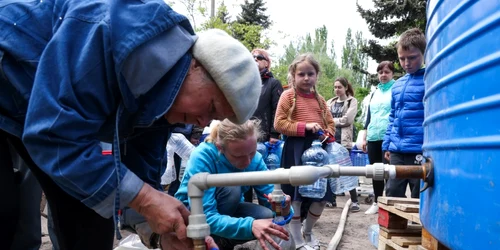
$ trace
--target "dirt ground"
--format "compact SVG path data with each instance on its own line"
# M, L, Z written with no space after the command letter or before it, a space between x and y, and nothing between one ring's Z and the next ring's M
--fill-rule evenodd
M361 211L354 213L349 212L342 238L339 245L338 250L366 250L377 249L372 246L368 238L368 229L371 224L377 224L378 215L365 215L364 212L372 205L365 203L366 196L358 196ZM326 249L328 244L336 231L345 202L350 198L348 194L345 196L337 196L337 207L333 208L325 208L325 209L320 219L312 230L321 243L321 250ZM41 250L52 250L52 245L48 236L46 226L46 219L42 217L42 230L43 234ZM123 237L125 237L131 233L123 232Z
M359 200L361 211L354 213L349 212L345 226L343 235L337 250L365 250L376 249L370 242L368 236L368 229L370 225L377 224L378 215L365 215L364 212L372 205L364 203L365 197L361 196L360 195ZM347 196L337 196L337 208L325 208L325 209L320 219L316 224L313 231L321 243L321 249L326 249L328 244L335 233L337 229L341 214L345 203L350 198L348 194Z

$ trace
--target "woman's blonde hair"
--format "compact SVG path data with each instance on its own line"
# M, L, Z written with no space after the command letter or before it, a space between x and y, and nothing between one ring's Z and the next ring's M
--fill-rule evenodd
M227 119L225 119L212 128L210 135L205 139L206 142L210 142L222 147L224 147L228 141L244 140L251 136L255 136L256 139L258 139L262 136L262 132L260 128L260 120L256 119L249 120L242 124L241 125L233 123Z

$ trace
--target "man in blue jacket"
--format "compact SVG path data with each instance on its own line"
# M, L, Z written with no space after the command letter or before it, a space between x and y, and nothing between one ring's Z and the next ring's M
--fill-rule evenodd
M385 152L385 157L392 165L421 165L422 159L424 109L423 99L425 92L425 87L423 78L425 71L423 55L426 47L426 40L424 34L418 29L411 29L404 32L401 36L397 45L397 51L400 64L407 73L395 82L392 88L391 111L389 117L389 122L381 149ZM395 197L405 197L407 185L410 186L412 198L418 198L420 189L419 179L392 179L387 181L386 188L386 196Z
M120 220L119 209L131 208L145 218L155 235L150 241L152 248L157 246L159 235L169 235L174 231L182 244L190 244L186 238L187 210L178 200L161 192L160 180L166 143L176 123L189 123L204 127L210 120L227 118L240 123L246 121L255 111L260 93L260 74L251 54L243 45L221 30L211 30L195 35L186 17L176 13L161 0L70 1L64 0L17 1L0 2L0 191L2 200L9 202L0 208L2 245L9 247L16 224L18 200L14 194L17 186L10 156L5 149L11 144L23 158L39 181L47 197L61 249L111 249L113 242L113 227L119 236L118 226L128 222ZM100 141L113 143L113 156L105 156L101 153Z

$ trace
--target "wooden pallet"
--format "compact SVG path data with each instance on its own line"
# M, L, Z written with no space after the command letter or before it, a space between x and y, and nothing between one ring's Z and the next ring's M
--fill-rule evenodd
M379 243L378 250L416 250L421 245L422 239L422 228L419 216L419 199L413 199L389 197L378 197L379 215ZM409 224L409 221L417 224Z
M419 199L404 198L388 197L379 197L378 201L379 211L380 215L380 209L396 216L393 217L399 217L416 223L421 224L420 220L419 211Z

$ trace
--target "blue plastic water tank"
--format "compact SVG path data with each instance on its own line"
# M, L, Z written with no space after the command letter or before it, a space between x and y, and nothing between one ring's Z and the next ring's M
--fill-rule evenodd
M500 0L463 1L453 0L429 0L427 8L427 21L426 37L428 43L425 58L427 68L425 78L426 89L425 102L425 123L424 154L432 158L435 164L435 183L433 187L422 194L420 215L424 227L437 239L451 249L500 249Z

